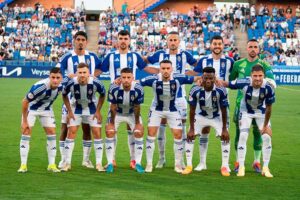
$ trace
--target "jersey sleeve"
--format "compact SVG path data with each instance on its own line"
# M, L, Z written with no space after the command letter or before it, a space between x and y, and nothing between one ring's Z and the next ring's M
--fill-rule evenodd
M71 54L72 53L68 53L66 54L60 58L59 62L57 63L56 67L60 68L61 72L61 73L63 76L64 77L67 75L66 72L68 65L68 59Z
M33 85L30 90L26 95L26 99L30 102L34 100L44 93L44 92L46 89L46 85L44 84L40 84L36 85Z
M229 76L229 80L232 81L238 78L238 62L236 62L234 63Z
M249 78L246 78L242 79L237 79L233 81L230 81L229 84L229 86L227 86L231 89L242 89L246 86L250 84L250 82L251 82Z
M158 62L159 62L159 56L161 52L159 51L158 51L154 53L153 54L148 56L147 59L148 60L150 64L154 64Z
M139 105L143 103L144 101L144 91L142 86L138 84L136 84L135 89L137 93L134 103L135 105Z
M197 94L199 91L199 87L197 86L193 86L190 91L189 95L188 102L190 105L195 106L197 105Z
M195 68L194 69L195 72L202 73L203 67L203 59L205 58L201 58L198 62Z
M73 83L73 79L71 79L65 84L65 88L64 86L62 93L63 96L67 96L70 92L71 86L72 86L74 82Z
M95 70L101 70L102 72L101 67L101 62L97 55L93 53L92 55L93 55L95 62Z
M102 72L106 72L109 71L110 62L110 58L111 54L108 54L104 59L102 63L100 65L100 69Z
M274 103L275 103L275 91L273 87L269 85L267 85L266 90L267 88L266 102L265 101L266 105L270 105Z
M117 104L117 99L115 95L115 93L117 90L118 86L115 84L111 84L108 92L108 96L107 99L108 97L108 102L112 103L113 104Z
M95 78L94 81L93 81L96 87L97 92L101 95L99 96L103 96L101 97L105 96L106 91L104 86L102 82L97 78Z
M175 77L173 78L178 80L180 84L192 84L194 81L194 77L192 76L188 76L180 74L178 74L174 76Z
M218 90L220 95L219 102L220 107L228 107L229 105L227 92L225 88L219 88L219 90Z
M193 55L188 52L185 52L187 60L187 62L188 64L193 66L196 62L197 64L197 60L192 56Z
M153 82L157 80L157 76L152 75L154 76L149 76L144 78L140 80L140 84L143 86L150 86L151 87L153 83Z
M145 61L143 59L140 54L136 53L137 59L137 65L138 69L143 70L147 65Z

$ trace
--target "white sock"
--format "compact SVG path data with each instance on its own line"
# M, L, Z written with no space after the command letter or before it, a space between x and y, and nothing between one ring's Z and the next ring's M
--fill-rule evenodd
M241 132L239 137L238 148L238 157L239 165L240 167L244 167L245 162L245 158L247 149L247 144L246 146L248 135L248 133L246 132Z
M141 161L143 153L143 137L139 138L135 138L135 158L136 164L141 164Z
M23 165L27 165L28 154L29 152L30 147L29 142L30 144L30 138L32 138L28 135L23 135L22 133L20 144L20 150L21 164Z
M114 137L112 138L106 138L105 142L106 150L106 155L108 164L112 164L113 160L114 150L115 149L114 144L115 146L114 141Z
M59 141L59 147L61 156L61 160L64 161L65 159L65 150L64 152L65 148L65 141Z
M263 134L262 137L263 142L262 146L263 160L263 165L264 167L268 167L268 163L269 165L272 150L271 137L267 134Z
M56 150L56 135L47 135L47 147L48 159L49 165L54 164L55 164Z
M165 134L166 125L160 125L158 132L158 138L157 136L158 142L159 158L161 160L165 160L165 154L166 138L166 132Z
M199 148L200 154L199 152L200 158L200 163L204 165L206 165L206 161L208 146L208 140L209 134L201 134L200 138L198 139L200 140L199 143Z
M117 141L117 134L115 134L114 139L114 149L113 156L113 160L116 160L116 155Z
M183 145L182 139L174 139L174 147L173 145L175 160L175 165L179 166L177 165L181 166L182 157Z
M187 140L185 146L186 158L187 162L187 166L192 166L193 148L194 150L194 140L190 142L187 142Z
M102 165L103 148L103 140L101 139L94 139L94 144L95 154L96 160L96 164L98 164Z
M66 138L65 143L65 161L67 164L71 164L73 150L74 148L74 139L70 139Z
M153 159L153 155L155 147L155 137L147 136L146 145L146 153L147 163L148 165L152 165Z
M90 153L91 152L92 140L84 140L82 141L83 147L83 161L89 161Z
M227 143L223 141L221 141L221 145L222 157L222 167L226 167L229 168L229 164L230 150L230 142Z
M134 136L132 131L127 130L128 136L128 145L130 156L130 160L135 160L135 155L134 157L135 153L134 154L135 147L135 143L134 143L135 141Z

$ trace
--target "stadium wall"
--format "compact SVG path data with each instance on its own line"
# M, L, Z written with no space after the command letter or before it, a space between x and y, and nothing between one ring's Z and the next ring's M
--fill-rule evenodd
M74 8L74 0L51 0L53 1L45 0L15 0L11 5L10 3L10 8L12 5L12 7L16 5L17 3L20 6L24 4L26 6L30 5L33 6L38 2L44 6L45 8L49 9L54 6L56 7L57 6L60 4L63 7Z

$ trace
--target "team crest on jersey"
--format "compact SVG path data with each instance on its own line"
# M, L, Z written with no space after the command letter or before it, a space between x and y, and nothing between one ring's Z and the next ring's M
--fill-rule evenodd
M176 88L175 84L172 84L171 87L173 90Z
M27 97L30 99L33 99L34 97L35 96L31 93L28 93Z
M88 89L88 93L90 96L93 92L91 88L89 91Z
M265 95L263 94L265 93L261 93L260 96L261 99L263 99Z
M128 63L131 63L132 62L132 58L130 57L128 57Z
M134 101L134 95L131 95L131 101Z
M177 59L180 63L181 59L180 55L179 54L177 57Z
M217 101L217 97L215 96L213 96L212 99L215 103Z
M91 62L90 59L87 59L86 62L87 65L90 65Z
M225 63L223 61L221 64L222 69L223 68L225 67Z

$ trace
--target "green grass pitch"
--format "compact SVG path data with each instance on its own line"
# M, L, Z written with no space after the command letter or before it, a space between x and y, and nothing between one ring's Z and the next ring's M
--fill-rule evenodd
M300 126L300 87L279 86L276 90L277 97L272 116L273 140L273 149L270 168L275 178L269 179L253 172L251 166L253 159L253 151L252 144L253 138L251 133L248 142L248 149L246 161L246 176L242 178L236 177L235 173L231 173L231 177L222 177L219 172L221 161L220 143L211 133L210 137L207 161L208 170L203 172L195 172L187 176L176 174L173 169L174 161L172 144L173 140L169 130L167 134L167 167L160 170L155 170L150 174L139 174L129 168L129 154L127 144L127 137L124 124L118 133L117 162L118 167L113 174L99 173L94 170L81 167L82 156L81 131L77 136L72 163L72 171L65 173L59 173L55 174L47 172L46 136L38 122L34 128L31 143L28 164L28 174L18 174L17 170L20 164L19 149L21 109L21 101L31 85L37 81L32 79L1 79L0 81L0 90L1 94L0 105L0 199L139 199L264 199L299 199L300 193L300 163L299 154L300 138L299 134ZM142 108L143 121L146 129L147 125L148 109L153 96L151 88L146 88L145 93L145 102ZM59 135L60 110L62 101L60 96L54 105L57 122L57 135ZM233 164L235 157L235 152L233 146L233 140L235 135L233 122L231 124L230 133L232 140L230 166L233 170ZM195 167L199 163L198 145L195 146L193 163ZM233 112L235 92L230 92L231 108L231 117ZM102 111L105 120L109 103L106 102ZM154 157L154 165L156 164L158 157L156 144L156 151ZM144 151L143 160L144 167L146 162L146 155ZM103 164L107 163L104 152L103 159ZM92 151L91 158L94 163L94 152ZM58 150L56 162L60 159ZM104 81L107 89L109 82ZM101 134L104 138L104 129Z

